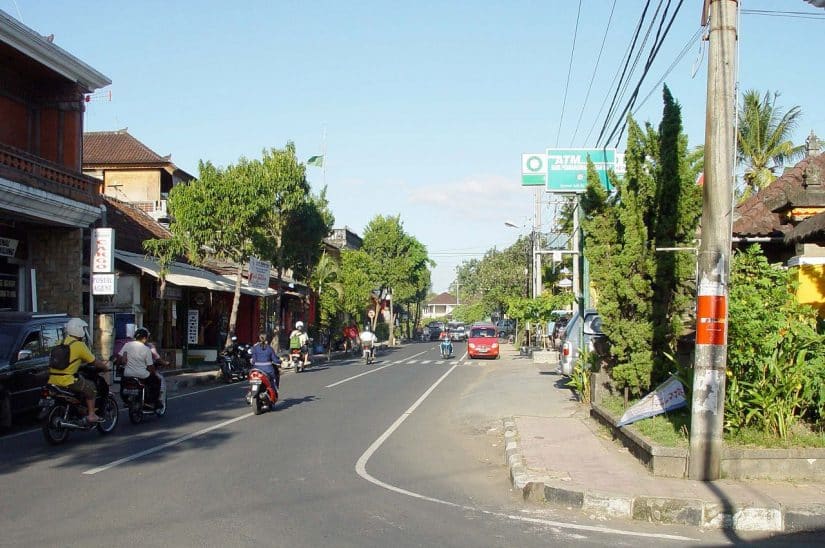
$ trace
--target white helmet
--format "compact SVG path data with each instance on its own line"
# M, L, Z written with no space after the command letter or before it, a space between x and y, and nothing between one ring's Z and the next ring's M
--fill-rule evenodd
M297 329L301 329L304 327L304 323L301 321L297 321L295 325L296 330Z
M85 335L85 328L89 325L84 320L74 317L76 318L72 318L67 322L65 330L67 335L79 338L83 338Z

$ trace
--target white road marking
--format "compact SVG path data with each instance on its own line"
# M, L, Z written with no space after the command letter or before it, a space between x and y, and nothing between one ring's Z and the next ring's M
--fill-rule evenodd
M164 449L181 443L189 439L205 434L214 430L248 418L254 416L254 413L248 413L234 418L180 437L163 444L148 449L140 452L111 462L105 465L85 471L83 474L88 475L93 475L110 469L117 466L137 459Z
M415 363L408 360L412 360L411 359L424 353L425 352L421 352L406 359L390 363L386 365L369 370L326 386L325 388L331 388L345 383L363 376L369 374L379 371L386 368L405 363Z
M462 363L456 363L432 385L380 436L376 439L358 459L355 466L355 471L360 477L377 486L406 496L467 511L471 511L516 521L532 523L572 530L670 540L693 541L699 540L681 536L652 533L647 533L596 526L583 525L556 521L540 518L534 518L491 511L444 500L407 490L384 482L370 475L366 470L366 464L372 456L383 444L424 401L446 377Z

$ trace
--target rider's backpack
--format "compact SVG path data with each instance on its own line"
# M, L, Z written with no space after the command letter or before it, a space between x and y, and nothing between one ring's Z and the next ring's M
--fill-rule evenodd
M69 343L70 344L60 343L51 349L49 357L49 368L56 370L64 370L68 368L71 362L70 359L70 345L79 342L75 340Z
M301 337L298 335L294 335L290 337L290 349L292 349L301 348L302 344L301 343Z

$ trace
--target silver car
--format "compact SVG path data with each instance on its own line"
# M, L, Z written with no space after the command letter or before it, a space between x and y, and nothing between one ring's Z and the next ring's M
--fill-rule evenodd
M581 320L582 316L577 309L565 328L560 349L559 364L559 372L564 376L570 376L579 358L582 346L589 352L594 352L594 342L606 338L602 330L602 321L596 309L586 309L584 313L584 321ZM581 341L583 336L583 344Z

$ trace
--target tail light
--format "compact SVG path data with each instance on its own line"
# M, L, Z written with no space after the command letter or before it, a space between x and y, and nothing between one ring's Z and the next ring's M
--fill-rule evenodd
M562 354L565 358L566 357L570 356L570 348L569 343L565 343L563 346L562 350Z

